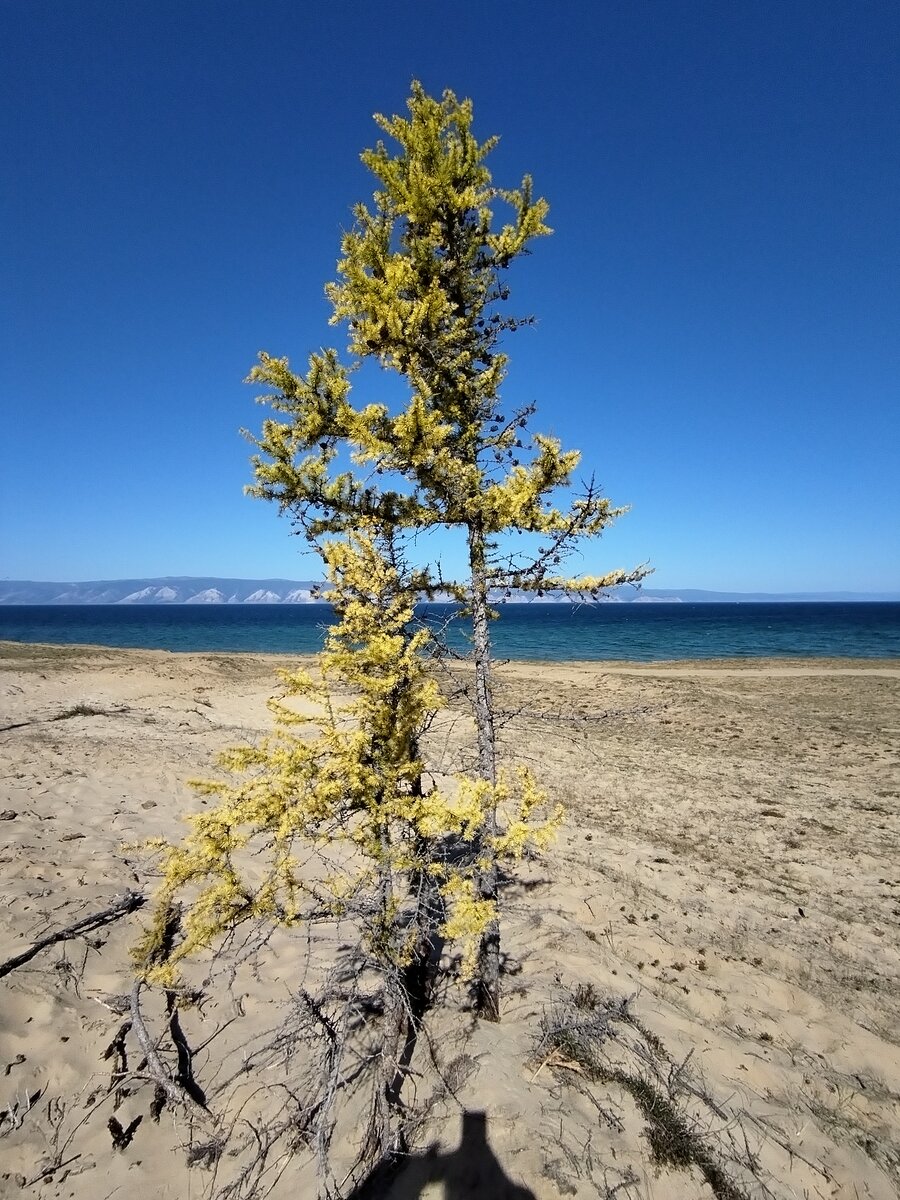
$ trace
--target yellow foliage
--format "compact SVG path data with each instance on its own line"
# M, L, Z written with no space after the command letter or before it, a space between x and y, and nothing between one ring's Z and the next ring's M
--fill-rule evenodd
M325 288L332 305L332 324L346 323L352 364L344 366L333 348L310 356L306 375L292 374L287 360L262 353L249 378L272 389L262 399L284 418L264 421L251 493L271 499L298 518L310 538L352 530L361 516L379 520L399 530L455 526L483 540L506 534L549 535L552 546L546 557L499 558L483 564L483 586L591 591L642 578L646 570L610 572L597 577L597 587L567 577L555 568L580 540L596 537L623 512L588 484L580 498L571 498L573 475L581 457L549 436L523 434L529 410L503 417L500 396L508 361L499 344L502 334L524 322L504 315L504 272L534 239L549 235L547 201L535 197L528 175L516 189L496 188L486 162L498 139L473 137L473 104L449 91L435 99L414 81L406 115L374 117L387 139L361 155L377 184L372 203L355 205L353 227L343 235L336 279ZM351 400L351 372L365 358L401 375L409 386L408 401L395 413L383 404L355 405ZM372 469L368 478L337 465L341 449L355 469ZM498 228L494 209L507 207L509 216ZM426 592L436 585L424 571L418 585ZM551 497L568 491L568 502L558 506Z
M533 819L546 800L529 772L522 771L511 781L502 774L496 785L461 775L452 789L423 788L419 743L423 729L444 702L424 656L430 635L411 627L416 595L397 563L391 542L377 523L369 522L343 540L326 542L323 549L337 622L328 632L317 679L305 671L279 671L283 694L269 702L275 729L257 744L234 747L218 756L224 778L190 782L196 793L215 801L214 806L188 817L190 831L180 843L154 842L162 873L152 924L134 953L148 981L172 987L180 960L210 947L241 922L255 918L289 926L306 920L349 915L358 918L379 961L405 965L414 951L416 932L398 919L399 897L409 892L413 878L424 874L437 880L450 909L444 934L460 940L469 971L478 938L496 910L477 896L477 877L485 868L485 855L513 857L546 844L559 822L559 812L544 821ZM163 916L176 898L185 901L182 939L164 955L159 951ZM341 867L323 872L311 869L326 851ZM442 851L449 838L470 849L449 858ZM333 701L335 687L348 698L340 706ZM503 817L500 833L493 832L498 809Z
M475 881L455 873L442 887L441 891L449 907L449 915L443 926L443 931L448 940L460 942L462 952L461 975L464 980L471 980L476 973L480 940L484 931L497 914L496 901L478 898Z
M137 955L149 977L171 982L178 961L214 943L242 920L263 919L283 924L340 916L357 919L380 963L408 963L417 933L401 909L416 880L439 884L447 906L446 937L461 940L466 970L473 971L478 938L497 913L481 886L499 857L516 858L546 845L561 821L528 771L490 782L464 777L445 788L425 787L419 741L444 699L427 666L429 633L412 628L415 602L439 587L429 570L409 570L399 562L398 540L403 534L442 525L462 527L469 540L471 580L439 584L464 605L486 604L488 586L593 590L641 575L633 571L569 581L555 569L572 542L597 535L621 512L589 488L582 498L558 507L550 496L569 487L580 456L549 437L523 435L525 416L500 416L500 392L508 365L498 341L521 322L502 315L504 271L532 240L549 234L547 202L534 196L529 176L515 189L495 188L486 161L497 140L476 141L471 104L448 91L436 100L414 83L407 116L375 117L394 149L381 142L361 156L378 183L372 206L356 205L353 226L343 237L337 280L327 287L335 323L346 322L352 361L346 366L333 348L309 356L305 374L294 374L287 360L262 352L248 379L265 387L271 412L257 438L251 494L277 501L321 554L337 622L328 633L317 677L303 671L279 672L281 692L268 703L275 726L257 745L235 747L220 756L221 778L191 783L212 807L192 817L184 841L157 846L162 874L156 918ZM352 373L365 357L404 377L409 397L400 411L351 401ZM549 545L522 575L488 551L514 531L540 535ZM186 906L183 940L160 959L159 914L177 896ZM509 210L503 224L494 225L497 204Z

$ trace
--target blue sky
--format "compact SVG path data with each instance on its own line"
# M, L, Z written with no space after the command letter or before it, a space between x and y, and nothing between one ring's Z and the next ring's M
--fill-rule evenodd
M509 403L538 402L536 426L579 448L610 496L633 509L597 546L590 567L653 563L651 586L761 590L900 589L900 291L900 72L900 7L893 3L589 0L566 3L301 3L297 0L1 0L0 13L2 196L0 577L82 579L165 574L307 577L318 569L270 506L243 497L249 448L237 432L263 418L243 380L259 348L304 362L308 352L344 336L328 328L323 283L331 278L351 204L373 190L358 153L375 140L372 112L401 110L412 78L474 98L477 134L503 136L491 163L497 183L515 185L527 170L550 203L554 234L511 272L512 309L540 319L510 341Z

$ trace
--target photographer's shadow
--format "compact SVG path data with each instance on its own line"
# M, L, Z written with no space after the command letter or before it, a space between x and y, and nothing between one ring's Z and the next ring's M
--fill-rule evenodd
M492 1149L488 1138L486 1113L463 1111L462 1132L459 1148L443 1154L434 1145L423 1153L411 1155L389 1178L377 1172L353 1191L348 1200L417 1200L429 1184L440 1182L443 1186L443 1200L537 1200L532 1190L512 1182L502 1168Z

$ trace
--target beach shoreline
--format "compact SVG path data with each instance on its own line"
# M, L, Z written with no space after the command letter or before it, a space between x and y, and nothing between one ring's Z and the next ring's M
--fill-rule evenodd
M553 1062L534 1061L542 1015L570 989L589 985L604 996L633 996L634 1012L676 1063L688 1056L728 1121L706 1114L715 1145L741 1127L775 1196L896 1196L900 1181L900 958L895 933L900 908L899 659L745 659L678 662L513 662L497 668L503 758L532 768L568 813L559 838L543 860L527 864L506 897L504 1019L500 1026L473 1025L452 998L432 1017L436 1040L465 1062L455 1101L438 1103L425 1137L449 1152L459 1141L459 1108L488 1112L491 1143L506 1172L539 1198L597 1193L582 1149L588 1139L611 1184L633 1170L635 1198L708 1196L698 1170L655 1163L640 1114L616 1088L594 1089ZM314 664L314 656L144 650L0 642L1 747L7 781L0 807L0 961L42 936L110 903L128 889L153 892L153 865L135 846L150 837L177 838L200 802L184 781L212 774L216 752L266 733L277 668ZM106 1121L113 1112L105 1050L122 1021L102 1004L130 987L128 951L143 921L137 913L103 931L42 953L2 979L0 1111L11 1112L21 1096L41 1099L6 1122L0 1194L14 1195L43 1168L56 1119L74 1162L45 1176L41 1194L85 1200L139 1190L151 1199L203 1195L211 1177L186 1161L201 1133L147 1119L148 1090L135 1086L115 1111L122 1125L144 1115L128 1150L113 1151ZM246 1043L275 1025L299 979L300 958L287 935L278 935L264 971L239 975L239 993L214 995L185 1025L197 1046L196 1072L216 1110L234 1115L247 1093L223 1086ZM454 700L428 736L427 757L435 779L471 766L470 733L462 707ZM301 1156L275 1197L304 1194L308 1168ZM619 1124L598 1124L596 1104L611 1106ZM441 1186L429 1184L414 1194L438 1198ZM270 1068L267 1086L290 1077Z
M497 658L499 665L540 670L557 668L564 670L640 671L650 673L656 670L688 669L737 670L755 669L763 672L788 669L863 672L900 670L900 657L790 655L771 656L735 655L708 658L634 659L576 659L554 660L535 658ZM119 647L101 643L41 642L0 639L0 665L12 659L39 656L80 657L109 654L138 655L158 655L170 659L236 659L259 660L278 668L294 663L315 664L319 653L222 649L186 650L150 647Z

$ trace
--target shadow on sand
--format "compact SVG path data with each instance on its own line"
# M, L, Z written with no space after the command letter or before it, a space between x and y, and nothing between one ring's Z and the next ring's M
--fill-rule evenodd
M488 1138L486 1113L464 1110L462 1118L462 1134L459 1147L450 1153L440 1153L435 1145L420 1154L413 1154L389 1171L377 1171L354 1190L347 1200L417 1200L429 1184L439 1183L443 1185L443 1200L537 1200L533 1191L512 1182L503 1170L492 1149Z

